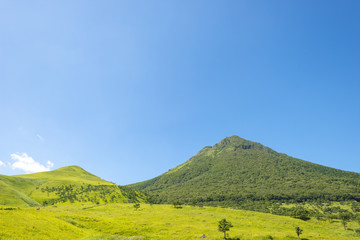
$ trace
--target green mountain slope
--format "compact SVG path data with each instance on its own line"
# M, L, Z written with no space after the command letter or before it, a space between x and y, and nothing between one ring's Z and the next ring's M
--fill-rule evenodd
M38 183L41 183L35 180L33 181L15 177L11 177L0 175L0 205L23 206L35 206L40 205L38 202L32 199L26 194L26 190L35 188Z
M104 180L92 174L77 166L70 166L51 171L31 174L12 176L6 176L0 175L0 205L23 206L34 206L61 203L90 202L98 203L117 202L134 202L143 201L144 196L138 192L128 188L119 186Z
M86 171L80 167L78 166L68 166L66 167L60 168L52 171L42 172L37 173L20 175L15 175L18 177L28 178L35 179L46 179L50 181L79 181L79 180L84 183L96 184L100 184L111 185L112 183L106 181Z
M227 206L243 206L248 201L303 202L309 200L331 200L335 201L346 200L355 200L360 201L360 174L356 173L343 171L300 160L275 151L258 143L248 141L237 136L233 136L224 139L219 143L211 147L205 147L200 152L183 164L153 179L131 185L135 189L147 191L151 194L154 202L170 202L178 200L185 202L194 202Z

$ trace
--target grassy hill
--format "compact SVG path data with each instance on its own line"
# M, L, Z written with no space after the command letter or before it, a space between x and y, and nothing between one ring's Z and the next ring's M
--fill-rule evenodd
M146 191L152 195L152 201L160 203L168 203L179 200L186 203L194 202L211 205L217 205L269 211L269 205L263 202L277 202L338 201L348 200L355 201L360 201L360 174L338 170L291 157L285 154L277 152L258 143L249 141L236 136L231 136L212 146L205 147L201 151L186 162L153 179L131 185L135 189Z
M29 208L8 211L0 210L0 239L34 239L39 240L52 239L71 239L98 240L103 239L132 240L181 240L200 239L201 234L205 234L207 240L218 240L222 239L223 234L217 230L219 221L225 218L235 226L229 230L230 237L245 240L253 239L258 240L270 239L285 240L298 239L295 233L295 227L298 226L304 230L301 239L324 240L352 240L359 239L360 235L354 231L360 227L358 223L354 222L349 223L347 231L343 228L340 221L335 220L330 222L313 220L307 221L263 213L249 211L210 207L195 207L187 206L177 209L170 205L157 205L141 204L140 208L136 211L132 204L110 204L102 205L78 204L42 207L41 209Z
M96 203L119 202L132 202L143 201L144 196L137 191L124 187L118 186L102 179L92 174L77 166L68 166L53 171L13 176L6 176L0 175L0 205L15 206L37 206L58 203L92 202Z
M20 175L15 175L15 177L19 177L31 179L46 179L50 181L54 180L59 181L66 181L70 182L82 180L80 181L84 183L97 184L102 184L109 185L113 184L100 178L86 171L80 167L78 166L68 166L66 167L61 168L51 171L41 172L37 173Z

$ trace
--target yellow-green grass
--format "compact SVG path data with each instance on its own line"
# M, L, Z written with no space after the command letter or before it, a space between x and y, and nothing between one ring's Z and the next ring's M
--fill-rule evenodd
M41 184L45 181L38 179L28 179L17 177L12 177L0 175L0 204L4 205L23 206L34 206L39 204L28 196L31 192L31 191L35 189L37 185Z
M111 185L115 186L115 184L104 180L94 175L89 173L77 166L71 166L67 167L61 168L52 171L13 176L8 176L0 175L0 205L17 206L25 207L28 206L39 206L43 201L59 197L53 192L45 191L42 189L57 187L64 185L71 185L75 188L89 184L94 185Z
M15 176L13 177L18 177L30 179L46 179L50 187L52 181L58 182L63 180L64 184L71 183L81 180L82 183L86 183L96 185L113 185L113 184L94 175L77 166L67 166L69 167L65 167L57 169L53 171L42 172L30 174L20 175Z
M327 222L312 220L306 222L298 219L256 212L210 207L197 207L185 206L181 209L177 209L170 205L155 205L141 204L141 208L136 211L132 204L110 204L104 205L75 204L71 205L41 207L40 211L33 208L26 208L18 210L0 210L0 239L85 239L89 240L100 239L130 239L163 240L176 239L180 240L199 239L202 234L206 234L206 239L210 240L221 239L223 235L217 229L218 221L225 218L235 226L229 231L230 237L238 237L242 239L269 239L269 235L276 239L297 239L294 227L298 226L304 230L301 237L305 239L347 240L359 239L360 235L356 234L353 230L359 228L358 223L352 222L348 225L349 230L345 230L340 222Z

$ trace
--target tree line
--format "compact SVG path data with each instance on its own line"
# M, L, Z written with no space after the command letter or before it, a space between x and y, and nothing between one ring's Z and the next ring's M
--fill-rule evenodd
M40 189L43 193L47 193L48 198L41 203L44 205L52 205L58 203L71 202L69 203L80 202L91 202L96 204L105 203L112 203L127 202L132 203L139 202L139 199L145 197L140 193L130 188L122 186L114 185L98 185L86 184L80 185L71 184L67 185L62 185L54 187L47 186Z

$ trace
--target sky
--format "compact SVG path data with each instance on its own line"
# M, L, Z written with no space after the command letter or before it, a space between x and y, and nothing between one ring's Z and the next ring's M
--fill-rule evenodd
M291 156L338 169L360 172L359 154L360 144L360 2L355 0L344 1L318 0L293 1L241 0L122 1L118 0L99 1L89 0L34 1L0 0L0 174L11 175L51 170L70 165L77 165L106 180L122 185L143 181L157 176L186 161L205 146L213 145L225 138L234 135L257 142Z

